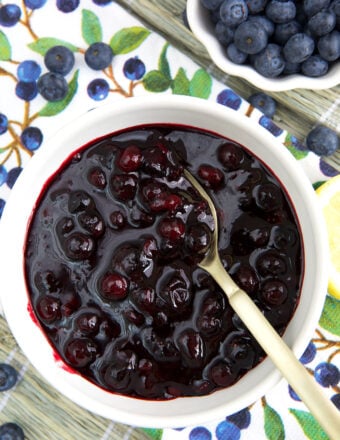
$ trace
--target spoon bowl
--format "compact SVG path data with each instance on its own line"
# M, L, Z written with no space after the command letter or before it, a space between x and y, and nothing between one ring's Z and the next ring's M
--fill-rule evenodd
M340 415L334 404L326 397L321 388L313 379L308 372L260 311L244 290L240 289L225 269L219 256L218 247L218 222L216 210L212 199L198 181L186 168L183 175L192 185L207 203L211 212L215 225L210 246L205 256L201 261L198 266L210 274L219 285L228 298L229 303L281 373L318 421L330 438L336 440L340 431Z

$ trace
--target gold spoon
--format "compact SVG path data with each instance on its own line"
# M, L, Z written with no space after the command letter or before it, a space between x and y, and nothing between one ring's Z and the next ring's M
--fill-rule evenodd
M281 373L299 396L322 427L332 440L340 440L340 414L335 406L325 395L322 390L271 325L247 294L237 286L223 266L218 253L218 223L216 210L213 202L205 190L192 174L185 168L184 176L208 204L214 221L215 226L211 244L206 255L198 266L210 274L222 289L228 298L230 305L241 319Z

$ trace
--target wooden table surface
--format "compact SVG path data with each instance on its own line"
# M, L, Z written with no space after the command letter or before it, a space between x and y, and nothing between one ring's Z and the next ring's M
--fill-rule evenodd
M204 47L191 32L185 24L185 14L186 0L116 0L120 5L129 10L148 26L164 36L168 41L206 69L219 80L230 87L245 99L258 90L245 80L227 75L215 66ZM300 89L284 92L266 92L278 102L278 108L274 119L281 127L286 129L300 140L303 141L313 126L321 123L340 132L340 85L330 89L318 90L319 91ZM340 150L333 155L324 159L340 171Z

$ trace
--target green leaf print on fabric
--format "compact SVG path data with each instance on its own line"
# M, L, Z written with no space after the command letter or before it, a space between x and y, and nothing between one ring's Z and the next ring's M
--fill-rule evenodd
M152 440L161 440L163 435L163 430L161 429L143 428L142 431L149 435Z
M279 414L271 407L267 403L263 398L264 404L263 402L264 416L264 428L266 436L269 440L285 440L285 432L283 423L281 418Z
M340 313L340 301L328 295L327 295L322 315L319 322L320 326L331 333L340 336L340 318L339 320Z
M72 44L60 39L55 38L51 37L44 37L37 40L32 43L28 44L29 48L43 56L44 56L49 49L57 45L61 45L66 47L68 48L73 52L77 52L78 48Z
M158 64L158 68L166 77L171 78L170 68L169 63L167 57L167 50L169 46L169 43L166 43L163 48L159 58Z
M147 29L142 27L134 26L135 27L124 28L120 30L111 38L110 45L115 55L122 54L126 54L130 52L139 47L146 38L150 35L150 31Z
M185 70L181 67L182 68L179 68L175 77L172 82L171 86L173 93L173 94L184 95L189 95L189 92L190 82L186 74Z
M310 413L305 411L293 409L289 409L290 413L294 415L304 432L308 439L313 440L329 440L329 438L325 432L322 429L319 424Z
M89 45L98 42L102 42L102 29L100 21L96 14L90 10L84 9L82 12L82 20L81 24L82 30L82 35L85 42Z
M66 96L63 100L56 102L48 102L39 112L39 116L45 116L47 117L54 116L63 111L69 104L72 100L77 91L78 85L78 81L79 69L74 74L74 75L69 84L69 88L68 92Z
M0 30L0 61L7 61L11 59L11 46L9 41L6 35Z
M284 144L286 147L291 153L295 158L295 159L300 160L304 158L308 155L308 151L302 150L300 150L294 146L294 143L295 137L288 133L284 141Z
M206 99L210 96L212 87L212 79L210 75L203 69L198 69L191 80L189 86L189 92L191 96Z
M171 79L164 75L161 71L157 70L152 70L145 75L142 82L143 82L144 88L148 91L157 93L166 91L170 86L171 83Z

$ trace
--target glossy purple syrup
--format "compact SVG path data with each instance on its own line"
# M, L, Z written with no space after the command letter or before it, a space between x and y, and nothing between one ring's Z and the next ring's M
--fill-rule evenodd
M284 331L297 305L303 268L300 232L290 202L276 178L260 162L237 143L196 129L173 125L159 126L140 126L94 142L80 150L64 163L43 190L30 224L25 252L25 266L28 289L33 310L49 341L66 364L97 385L113 392L146 399L166 399L182 396L204 395L233 384L264 358L264 353L231 308L223 293L210 276L197 267L210 243L214 224L207 205L182 175L183 166L188 167L207 189L217 208L219 220L219 249L224 266L238 284L247 292L281 335Z

